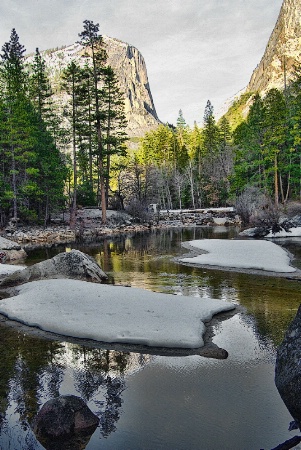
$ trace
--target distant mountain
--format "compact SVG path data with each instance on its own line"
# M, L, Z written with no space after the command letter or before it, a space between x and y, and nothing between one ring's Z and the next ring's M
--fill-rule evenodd
M251 98L252 94L257 92L263 95L272 88L284 89L285 85L289 83L292 78L295 66L301 65L301 0L284 0L275 26L270 37L263 56L260 62L253 72L247 87L241 93L241 95L237 95L227 102L227 112L224 113L229 120L233 128L246 117L251 103Z
M127 131L130 137L142 136L145 132L156 128L160 122L157 115L149 85L145 61L140 52L134 47L119 40L104 36L103 37L108 55L107 64L113 67L117 75L120 82L120 87L125 96L125 111L128 122L128 127ZM68 96L63 92L60 91L60 78L63 70L73 59L84 66L87 58L83 58L83 47L78 43L58 49L45 50L41 54L45 61L47 70L51 84L54 90L56 103L61 105L62 109L68 100ZM28 63L34 58L31 54L27 59Z
M269 40L263 56L259 64L254 71L248 84L247 91L264 93L273 88L283 89L285 84L290 81L295 66L300 65L301 61L301 4L300 0L284 0L280 12L278 19Z

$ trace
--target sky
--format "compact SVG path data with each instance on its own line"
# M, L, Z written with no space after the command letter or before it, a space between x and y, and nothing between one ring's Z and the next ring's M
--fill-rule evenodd
M33 52L37 46L40 50L71 44L77 41L79 32L83 29L83 21L87 19L99 24L101 34L120 39L138 48L145 60L151 89L158 116L162 122L176 123L180 108L186 121L190 126L195 122L202 124L205 105L209 99L213 105L216 116L226 101L247 85L253 71L263 55L267 42L276 22L283 0L93 0L0 0L0 46L9 41L11 29L15 28L28 53Z

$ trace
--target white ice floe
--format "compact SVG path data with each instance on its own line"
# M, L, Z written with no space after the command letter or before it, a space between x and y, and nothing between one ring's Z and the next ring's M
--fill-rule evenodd
M288 232L283 229L280 231L276 233L269 232L269 234L264 237L269 238L274 238L293 237L301 237L301 227L292 227L294 228L290 228Z
M220 300L204 299L166 294L155 293L141 289L90 283L82 281L66 279L34 281L18 287L18 295L4 300L0 301L0 313L30 326L36 326L46 331L54 332L62 335L107 342L114 342L163 347L198 348L204 345L203 336L205 329L204 321L210 320L215 313L234 309L235 305Z
M208 252L194 257L182 258L179 260L182 262L203 265L227 267L241 269L248 269L268 271L284 273L297 271L290 264L290 258L287 252L279 246L269 241L257 240L256 241L242 240L205 239L203 240L196 240L188 242L189 246Z

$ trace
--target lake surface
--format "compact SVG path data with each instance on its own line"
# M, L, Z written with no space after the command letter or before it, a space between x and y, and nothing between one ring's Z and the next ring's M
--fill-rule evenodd
M214 297L243 306L246 310L214 325L214 343L228 351L227 360L215 360L196 356L161 356L104 348L93 348L68 342L41 338L27 333L22 329L12 329L0 323L1 369L0 392L0 449L44 449L31 431L30 424L42 404L57 395L70 394L81 396L100 418L100 427L77 448L98 449L171 449L238 450L271 449L297 433L287 431L291 418L274 385L275 348L282 340L285 330L297 311L301 298L300 283L286 279L196 268L177 264L173 258L187 252L180 244L185 241L203 238L234 238L239 230L218 227L211 228L174 229L116 237L100 242L78 247L95 258L109 275L110 283L130 285L160 292L195 296L199 298ZM50 249L31 251L26 264L32 264L65 250L65 246ZM293 263L301 269L301 239L290 239L281 242L296 258Z

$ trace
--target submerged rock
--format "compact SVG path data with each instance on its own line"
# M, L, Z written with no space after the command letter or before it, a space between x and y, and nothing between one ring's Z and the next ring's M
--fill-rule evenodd
M33 431L38 439L46 449L83 449L86 445L99 423L99 419L88 407L82 399L73 395L65 395L48 401L44 404L34 420L33 427Z
M100 282L107 278L107 276L93 258L77 250L73 250L70 252L61 253L52 258L33 265L22 270L17 271L9 275L0 282L0 287L12 286L16 286L27 282L44 279L57 279L68 278L94 282Z
M287 408L301 430L301 304L297 313L297 314L287 331L283 341L277 351L277 355L275 371L275 383L281 397Z

